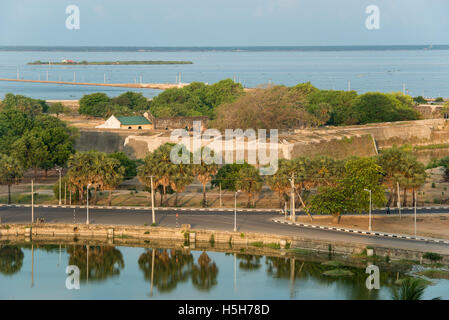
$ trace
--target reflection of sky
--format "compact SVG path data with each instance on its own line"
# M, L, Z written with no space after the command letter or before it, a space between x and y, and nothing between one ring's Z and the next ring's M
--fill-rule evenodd
M145 280L142 272L139 268L137 261L145 249L120 247L125 263L125 268L120 272L120 276L110 278L102 282L81 283L81 290L66 290L65 285L66 276L65 271L69 256L63 251L61 257L61 264L58 268L59 251L48 252L37 249L34 253L34 287L31 289L31 249L22 249L25 255L21 272L12 276L0 275L0 299L150 299L150 282ZM234 256L215 252L208 252L209 257L217 264L219 270L217 280L218 284L209 291L199 291L193 287L191 280L178 284L175 290L168 293L159 293L155 286L153 299L290 299L291 290L289 278L277 279L266 273L265 257L260 259L261 267L257 270L251 272L238 269L240 261L237 258L236 288L234 288ZM354 299L352 289L359 284L336 281L329 284L309 277L295 279L294 292L294 299ZM425 294L426 299L440 296L449 300L449 280L440 280L436 285L428 287ZM391 292L389 288L381 288L378 298L389 299ZM192 251L196 263L201 252Z

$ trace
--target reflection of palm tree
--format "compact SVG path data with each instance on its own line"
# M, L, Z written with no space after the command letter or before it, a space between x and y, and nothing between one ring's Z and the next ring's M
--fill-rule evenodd
M247 271L254 271L260 269L261 266L260 261L261 257L260 256L245 254L237 254L237 259L241 260L239 264L240 269Z
M66 252L70 255L69 260L69 264L78 266L80 270L80 279L83 280L103 281L110 277L117 276L120 274L120 270L124 268L124 262L122 253L114 247L89 247L89 256L87 257L87 247L83 246L69 246ZM87 271L87 258L89 262Z
M198 259L198 264L193 266L192 271L192 282L195 287L199 290L205 291L209 291L209 290L218 283L216 279L218 274L218 269L216 265L209 257L206 252L203 252Z
M12 275L20 271L23 264L24 255L22 251L19 247L14 246L10 246L0 246L0 273L7 275Z
M177 284L180 282L184 282L188 279L193 261L193 256L190 254L184 254L180 251L173 250L169 251L167 249L159 250L154 249L155 251L154 276L155 285L160 292L169 292L176 288ZM140 268L143 272L146 280L151 280L153 251L148 248L139 258L138 263Z

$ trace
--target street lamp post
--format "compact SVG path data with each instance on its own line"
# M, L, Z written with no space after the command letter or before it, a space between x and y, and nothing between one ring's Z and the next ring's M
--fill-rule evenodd
M237 200L237 194L241 191L239 190L237 191L235 191L235 201L234 205L235 203L234 212L234 232L237 232L237 227L236 218L237 214L236 216L237 210L237 203L236 198Z
M154 226L156 223L155 216L154 199L154 191L153 180L153 176L150 176L151 180L151 197L152 213L152 222Z
M62 203L61 198L61 171L62 169L60 168L55 169L59 172L59 205L63 204Z
M89 225L89 188L91 185L92 184L88 184L87 187L87 198L86 198L87 200L86 205L87 203L86 208L86 224Z
M370 197L369 212L369 231L373 230L372 229L372 225L371 221L372 217L372 191L367 189L365 189L363 190L369 192Z

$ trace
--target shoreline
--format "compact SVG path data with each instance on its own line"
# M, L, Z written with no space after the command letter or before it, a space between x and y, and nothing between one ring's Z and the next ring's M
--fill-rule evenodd
M129 244L146 246L150 241L163 241L168 242L172 245L180 245L185 248L195 249L197 246L201 248L206 246L227 248L240 247L265 250L271 252L294 252L309 251L321 253L348 255L361 255L369 249L373 249L373 257L395 260L409 260L422 261L424 252L417 249L404 249L388 247L381 245L372 245L343 241L330 241L294 236L286 236L266 233L248 232L235 232L205 229L192 229L189 224L184 224L179 228L151 226L116 225L105 225L97 224L93 225L77 224L52 224L48 223L34 224L0 224L0 242L13 240L29 242L34 241L51 241L60 240L77 242L81 240L98 242L108 245L124 245ZM449 254L441 252L442 262L449 263Z

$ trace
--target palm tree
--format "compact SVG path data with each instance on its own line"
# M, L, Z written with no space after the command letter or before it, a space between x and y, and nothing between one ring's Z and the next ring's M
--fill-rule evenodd
M198 152L201 156L201 160L199 164L195 164L192 169L193 174L197 177L198 181L202 184L203 188L203 207L207 207L206 188L207 183L212 180L215 175L216 175L218 171L218 167L213 161L214 152L207 147L203 147L194 152L198 155Z
M123 181L124 179L125 168L121 164L119 160L111 158L106 158L103 164L102 176L103 186L102 184L103 189L109 191L108 204L111 207L112 197L112 190L116 189Z
M172 181L171 179L171 175L173 171L173 166L175 166L171 161L170 154L174 144L170 143L167 143L160 146L146 157L144 160L144 164L138 169L138 178L141 183L148 187L151 187L151 175L153 178L153 187L155 190L158 186L162 186L161 201L161 206L165 201L165 196L167 193L167 189Z
M392 295L392 300L422 300L422 297L426 288L421 279L415 278L406 278L402 280L399 288L395 288Z
M261 190L263 185L263 181L259 174L258 168L252 167L248 167L246 168L242 168L239 172L239 178L241 179L236 182L236 188L241 190L246 193L248 197L248 201L247 206L249 209L251 206L251 202L253 207L255 206L254 199L254 195Z

